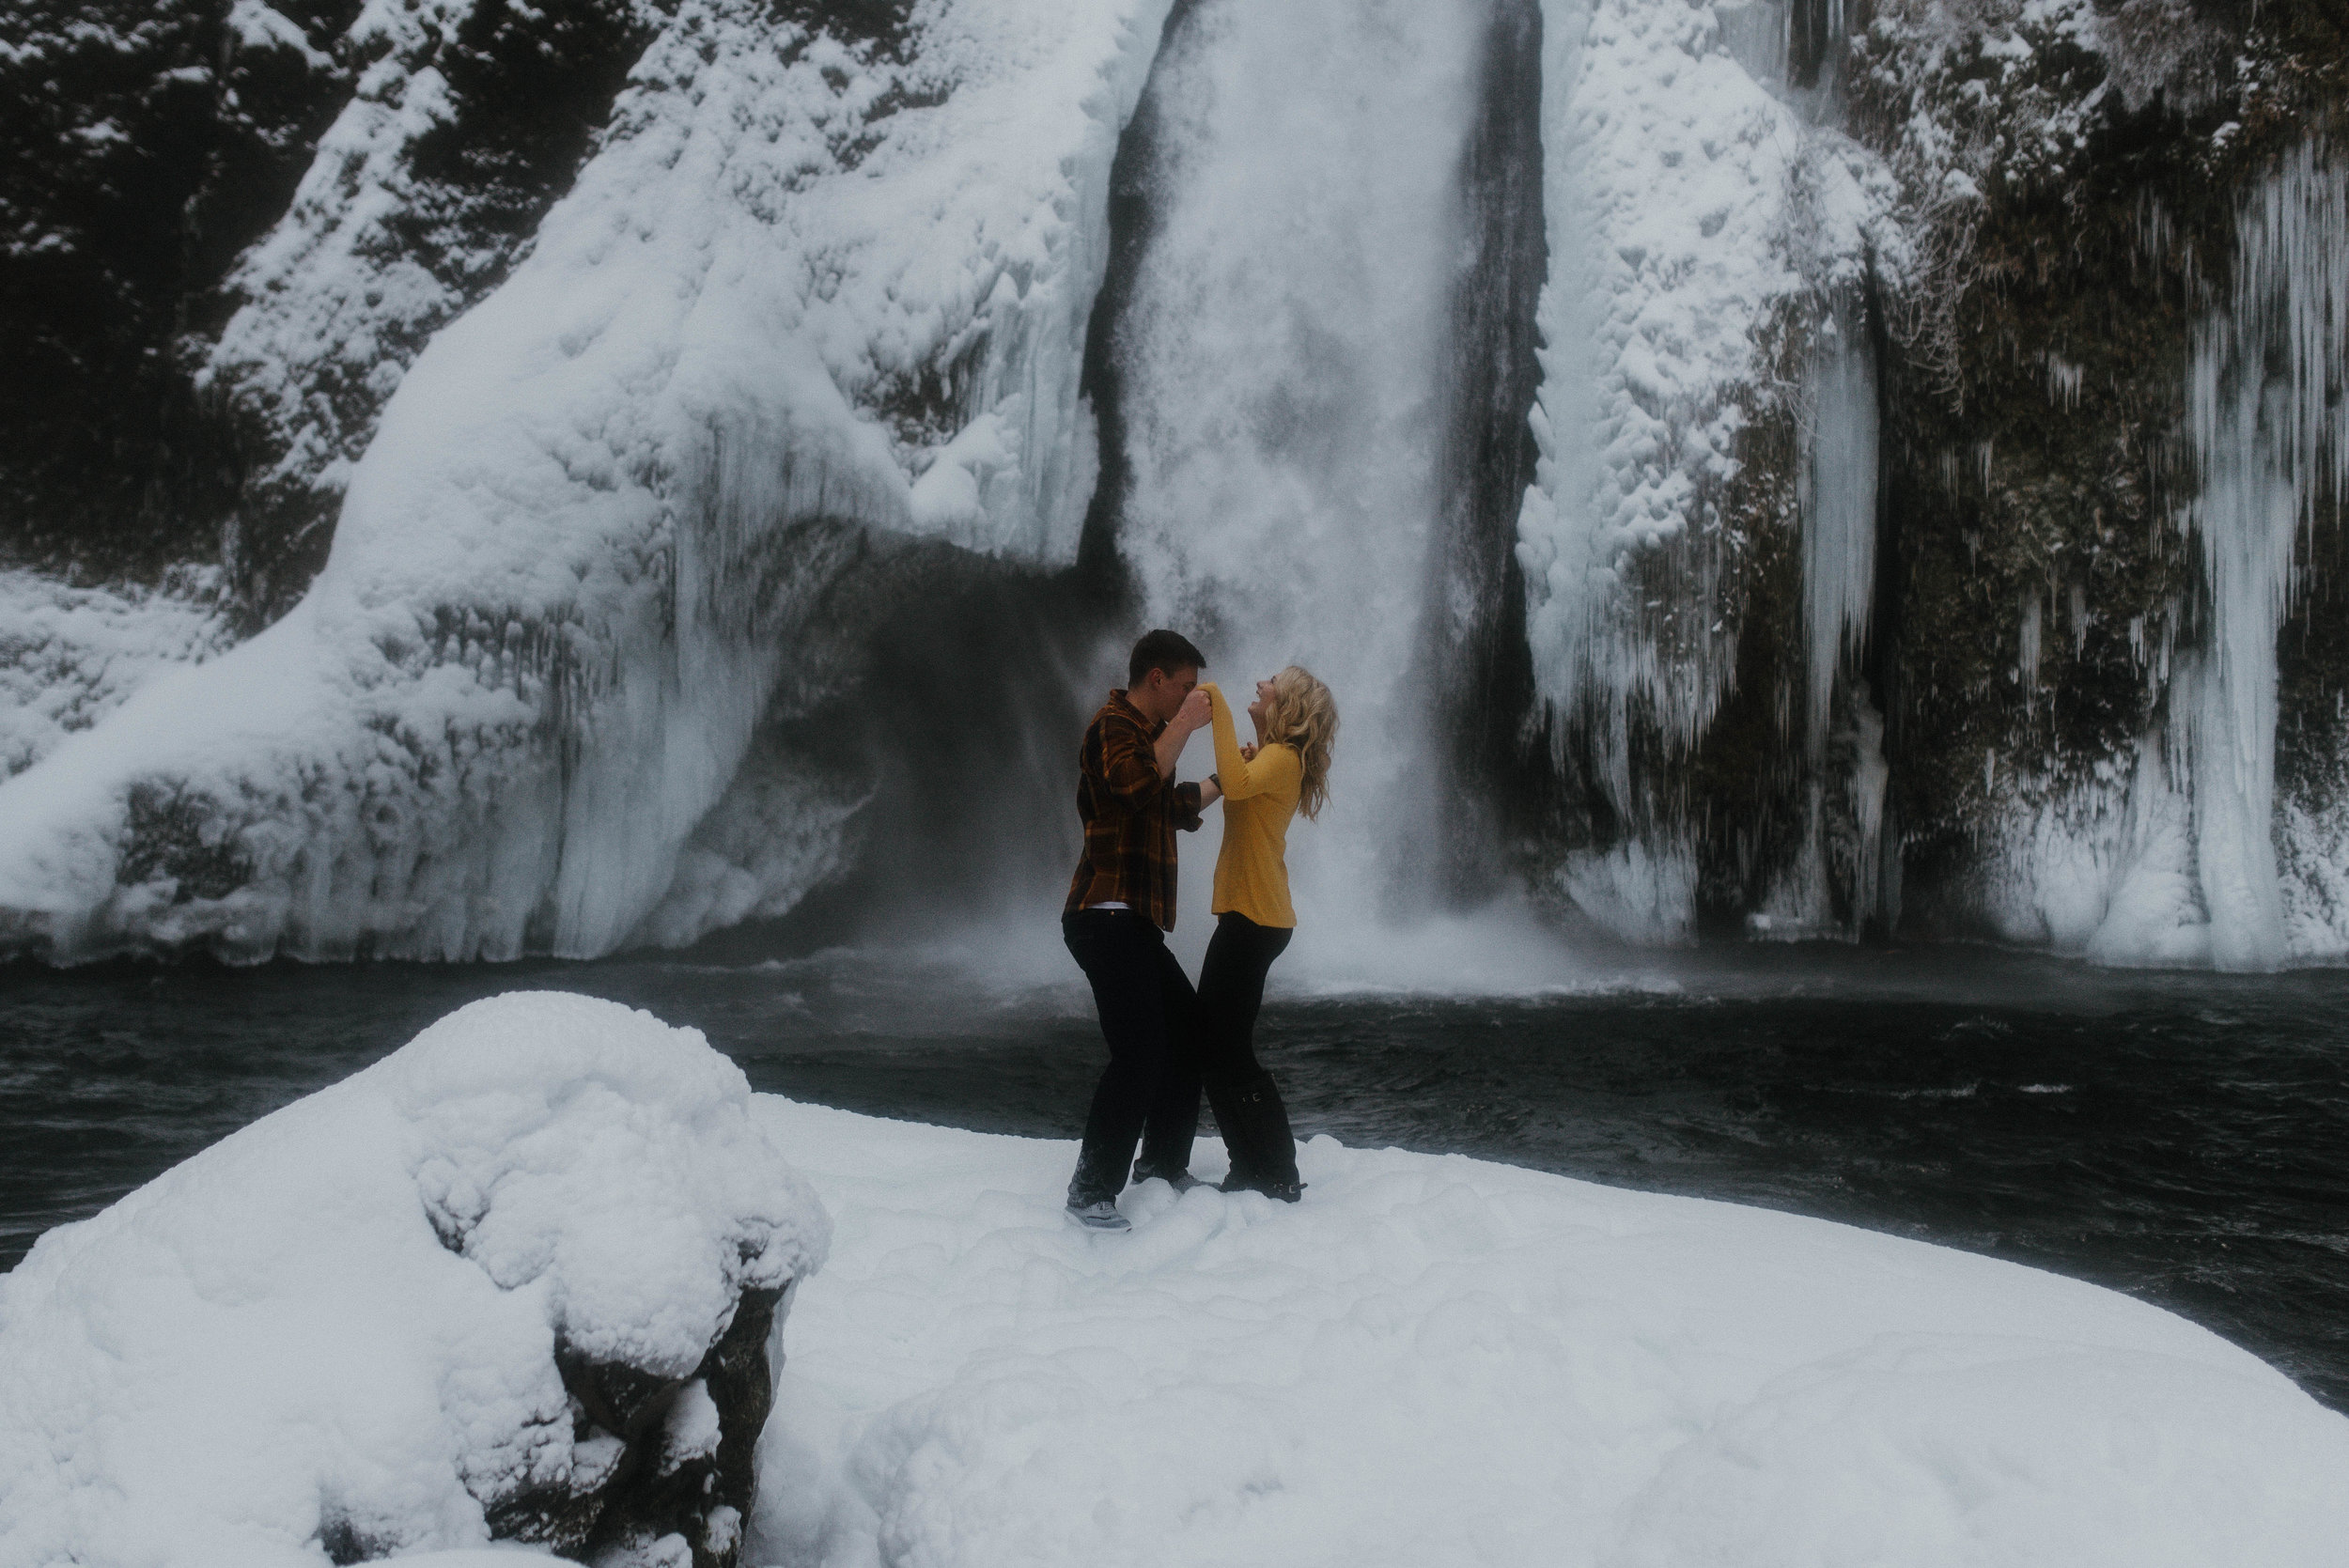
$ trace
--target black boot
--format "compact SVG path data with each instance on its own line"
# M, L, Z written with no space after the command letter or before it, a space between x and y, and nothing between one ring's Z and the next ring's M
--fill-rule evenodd
M1298 1202L1303 1189L1295 1162L1295 1146L1285 1109L1270 1075L1261 1070L1236 1084L1209 1085L1208 1096L1231 1156L1231 1171L1220 1187L1224 1192L1255 1191L1288 1203Z

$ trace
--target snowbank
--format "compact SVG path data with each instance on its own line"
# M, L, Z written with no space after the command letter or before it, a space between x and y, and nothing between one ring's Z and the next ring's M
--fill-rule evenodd
M574 1549L686 1524L714 1545L748 1499L748 1446L766 1410L782 1293L822 1263L830 1228L824 1212L754 1118L746 1081L695 1033L606 1001L519 993L462 1008L371 1069L253 1124L86 1222L47 1234L0 1289L0 1565L232 1562L250 1568L487 1545L493 1530Z
M922 0L890 37L847 40L776 16L764 0L685 0L636 69L599 151L503 287L437 335L401 382L350 481L328 567L288 617L151 702L140 700L8 784L0 804L0 944L70 956L200 942L231 955L386 954L445 958L605 952L627 940L669 892L689 835L724 793L786 671L824 666L799 640L871 525L1039 562L1072 560L1095 464L1090 415L1076 395L1084 325L1105 263L1108 167L1156 43L1166 0ZM786 902L803 889L766 887L684 901L694 909ZM826 863L815 851L758 862L779 876ZM826 694L814 677L792 688L802 706Z
M1985 1568L2337 1564L2349 1530L2349 1426L2252 1357L2182 1319L2105 1290L1999 1262L1768 1211L1611 1189L1469 1159L1307 1144L1302 1205L1149 1186L1128 1196L1129 1236L1080 1234L1056 1212L1070 1146L894 1124L758 1096L754 1110L836 1216L836 1256L793 1309L793 1362L766 1437L750 1559L799 1565L1300 1564L1777 1565L1857 1563Z

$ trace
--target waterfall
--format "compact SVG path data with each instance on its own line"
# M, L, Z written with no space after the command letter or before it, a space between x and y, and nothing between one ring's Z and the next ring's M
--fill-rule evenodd
M2172 700L2192 768L2198 869L2210 920L2212 961L2224 969L2273 969L2286 957L2287 939L2273 833L2278 701L2278 639L2295 585L2295 559L2300 530L2315 525L2324 498L2349 495L2349 405L2342 364L2349 355L2349 173L2321 142L2301 145L2242 202L2231 294L2198 334L2188 377L2189 429L2203 485L2191 517L2201 544L2210 603L2207 646L2182 668Z
M1202 0L1170 29L1143 111L1153 128L1152 232L1115 332L1127 480L1116 538L1140 588L1143 618L1191 633L1235 702L1245 701L1254 679L1300 662L1331 683L1345 717L1330 807L1290 841L1302 904L1368 913L1389 902L1401 802L1415 790L1410 764L1425 755L1422 633L1450 372L1449 315L1463 248L1459 181L1490 12L1487 0ZM1204 876L1187 888L1204 908Z

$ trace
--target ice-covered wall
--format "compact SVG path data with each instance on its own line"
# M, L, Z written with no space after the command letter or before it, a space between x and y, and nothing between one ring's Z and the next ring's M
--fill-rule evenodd
M201 943L229 955L387 954L445 958L605 952L629 939L671 888L682 846L730 784L808 619L871 527L1048 564L1071 559L1092 476L1091 418L1076 394L1084 324L1104 264L1107 169L1155 48L1165 6L1044 0L925 0L889 39L846 42L749 0L681 5L635 70L602 146L505 285L438 335L403 381L350 482L327 568L290 615L222 659L156 685L0 790L0 942L60 956ZM755 862L787 877L823 865L821 848ZM753 902L788 901L798 889L760 886Z
M2005 780L1984 779L1986 863L1972 893L2001 935L2122 964L2202 964L2251 971L2349 954L2341 812L2326 794L2279 797L2279 653L2312 544L2338 529L2349 456L2341 367L2349 356L2349 174L2322 139L2295 146L2236 204L2226 286L2208 301L2195 328L2184 380L2185 441L2194 459L2182 520L2201 570L2168 621L2140 631L2146 684L2159 700L2137 742L2073 783L2050 787L2046 765L2015 758ZM2078 595L2068 618L2081 628L2093 609ZM2044 623L2034 602L2023 621L2034 636Z
M1756 421L1803 412L1820 460L1809 490L1832 539L1812 531L1812 701L1819 716L1853 636L1853 583L1865 584L1873 538L1855 520L1872 477L1874 428L1817 431L1817 422L1862 412L1865 347L1834 334L1872 267L1900 264L1902 238L1888 223L1893 190L1883 164L1812 115L1817 105L1772 72L1786 70L1786 8L1760 3L1653 7L1631 0L1554 0L1545 8L1545 175L1552 271L1539 316L1546 374L1535 421L1544 457L1518 526L1537 677L1566 737L1584 737L1593 784L1644 845L1637 854L1601 844L1574 856L1562 873L1567 893L1589 912L1641 939L1687 928L1697 865L1687 827L1673 820L1674 768L1697 747L1734 680L1757 520L1736 515L1727 493L1747 468L1740 442ZM1789 348L1813 337L1843 348L1784 362Z

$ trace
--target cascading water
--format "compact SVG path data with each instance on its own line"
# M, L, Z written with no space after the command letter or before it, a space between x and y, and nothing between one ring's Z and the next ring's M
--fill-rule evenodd
M2295 554L2302 530L2315 525L2326 499L2349 495L2349 169L2321 142L2301 145L2243 202L2231 298L2198 334L2189 380L2189 424L2203 487L2192 512L2207 578L2210 619L2207 644L2182 671L2171 698L2192 768L2198 873L2210 919L2211 960L2224 969L2271 969L2287 957L2288 939L2273 836L2278 699L2278 638L2295 586Z
M1235 700L1244 701L1253 679L1298 661L1330 681L1342 706L1341 773L1324 820L1291 840L1301 899L1325 911L1369 910L1388 902L1410 762L1425 754L1419 655L1449 372L1448 317L1462 248L1458 184L1489 16L1486 0L1293 0L1278 6L1204 0L1171 28L1143 110L1155 127L1153 233L1116 331L1128 483L1117 538L1141 588L1143 618L1193 633ZM1193 874L1187 889L1204 907L1205 877Z

